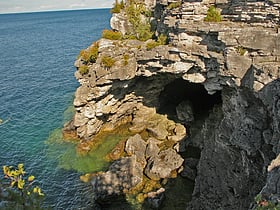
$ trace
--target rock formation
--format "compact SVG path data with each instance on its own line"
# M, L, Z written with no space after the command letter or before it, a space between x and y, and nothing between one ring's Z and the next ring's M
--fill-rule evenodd
M74 103L76 111L74 118L65 130L73 130L82 141L91 141L95 134L104 130L112 130L123 124L127 124L132 133L140 135L129 138L125 150L129 156L114 162L109 171L96 176L93 182L98 196L109 195L116 195L140 183L143 173L153 180L171 177L171 171L179 169L183 162L175 150L184 152L185 144L200 148L201 154L197 167L188 165L186 160L184 173L190 173L190 178L195 179L195 186L192 199L186 209L244 209L255 208L254 198L259 193L266 202L273 202L276 206L280 200L279 183L279 165L276 160L267 168L270 163L280 153L280 67L280 47L279 18L280 1L276 0L239 0L195 0L191 1L169 0L145 1L145 5L152 13L151 24L156 36L163 34L168 35L169 45L158 45L151 49L146 46L149 41L99 39L98 44L98 56L95 62L88 64L88 74L81 74L78 70L75 75L81 85L76 91ZM119 31L124 35L133 29L124 11L113 15L111 25L114 30ZM222 16L222 22L204 22L209 6L215 6ZM118 179L120 173L117 169L123 161L128 161L131 170L130 176L120 175L125 181ZM114 59L114 65L107 67L102 61L105 55ZM85 62L81 57L75 64L77 68L81 67ZM165 148L159 144L172 145ZM107 187L101 187L105 182ZM187 134L188 140L184 140ZM146 135L146 139L141 137Z

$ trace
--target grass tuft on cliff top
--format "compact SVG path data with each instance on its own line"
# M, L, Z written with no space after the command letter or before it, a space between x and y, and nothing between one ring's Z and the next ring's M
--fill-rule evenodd
M220 11L216 8L214 6L210 6L210 7L207 12L207 16L204 19L204 21L209 22L220 22L222 21L222 17Z
M121 40L122 38L122 33L117 31L109 30L105 30L107 29L103 30L102 34L102 38L108 39L111 40Z
M91 63L95 63L98 56L98 53L99 45L96 41L94 44L87 49L85 49L81 50L79 56L77 56L83 60L85 64Z
M102 55L101 62L101 63L104 67L109 69L110 68L115 64L115 61L112 57L105 55L103 57Z
M174 2L170 3L167 7L167 9L171 10L177 8L179 8L182 4L182 2L180 1L176 2Z

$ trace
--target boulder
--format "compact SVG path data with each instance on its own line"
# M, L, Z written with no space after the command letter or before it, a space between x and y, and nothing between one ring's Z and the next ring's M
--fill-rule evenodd
M152 158L157 156L160 151L160 149L158 145L159 144L162 142L154 138L149 138L147 142L147 146L146 148L145 155L146 159L149 159L150 157Z
M173 135L168 136L168 140L175 141L173 142L178 142L184 140L186 136L186 128L181 124L177 123L176 122L175 127L176 128L172 129L172 134L174 133L174 135Z
M168 137L168 132L166 127L166 125L167 127L166 122L163 121L159 122L155 125L150 126L146 128L146 129L150 135L158 139L162 140L166 139L167 135Z
M147 143L143 140L139 134L137 134L134 136L129 138L126 143L125 148L125 150L129 156L134 155L135 155L138 162L142 164L143 168L145 167L146 163L145 155L146 147Z
M107 172L99 173L92 179L91 183L93 187L94 198L97 202L102 204L110 202L111 199L115 199L123 195L124 195L124 191L127 191L134 187L142 181L143 175L143 169L140 163L138 163L135 154L130 157L125 157L120 159L116 161L112 164Z
M149 158L147 165L145 169L145 173L150 179L155 180L159 180L162 178L168 178L171 176L171 172L179 168L182 164L184 160L181 157L174 149L168 149L163 151L161 151L157 156Z
M192 122L194 119L194 115L193 111L192 104L190 101L186 100L182 102L176 107L176 111L178 119L182 121L183 122Z

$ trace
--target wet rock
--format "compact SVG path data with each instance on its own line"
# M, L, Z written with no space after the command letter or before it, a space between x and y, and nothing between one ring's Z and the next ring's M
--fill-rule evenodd
M186 158L184 161L184 165L186 165L193 169L196 169L199 162L199 159L193 158Z

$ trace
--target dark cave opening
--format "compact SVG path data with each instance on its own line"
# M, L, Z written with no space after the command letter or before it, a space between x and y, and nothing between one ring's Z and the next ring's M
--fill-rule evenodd
M163 114L167 114L168 118L180 123L184 125L187 129L187 137L182 145L185 147L180 153L184 160L184 171L175 179L171 181L166 187L166 197L172 197L173 193L179 201L181 199L184 207L191 201L195 183L195 178L197 175L197 165L199 162L201 155L201 148L191 140L197 133L201 132L202 126L213 110L214 106L218 106L221 107L222 103L222 91L218 91L214 94L210 96L202 83L192 83L181 78L175 79L164 87L159 96L159 104L158 113ZM193 114L193 121L182 121L178 114L178 106L186 101L190 102ZM184 185L184 189L179 187ZM183 108L180 112L184 112ZM182 196L183 191L184 196ZM182 193L178 194L178 192Z
M173 120L178 121L176 110L176 108L181 102L186 101L191 102L194 117L194 121L203 119L208 116L209 111L217 104L222 104L221 90L216 92L216 93L212 95L208 94L206 90L202 84L198 83L192 83L181 78L178 78L173 81L165 86L164 90L160 94L159 99L160 105L158 111L161 114L167 114L169 118Z

